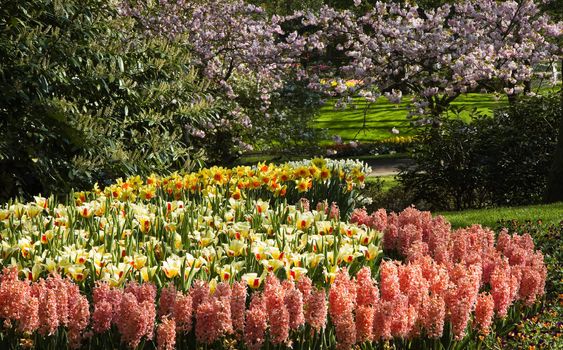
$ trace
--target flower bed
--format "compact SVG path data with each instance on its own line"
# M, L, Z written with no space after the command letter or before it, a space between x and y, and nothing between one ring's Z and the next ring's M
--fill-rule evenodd
M0 278L0 345L10 347L34 347L154 348L238 348L257 349L268 346L314 349L323 348L382 347L390 342L402 348L427 348L459 346L490 331L495 318L506 318L512 307L532 306L544 293L546 270L542 257L529 235L510 235L504 230L496 239L493 231L477 225L453 231L446 219L410 208L398 214L379 211L369 214L359 208L352 211L349 220L336 203L318 200L313 211L307 198L315 187L334 190L344 199L363 181L359 163L304 163L231 169L213 168L194 174L129 179L101 189L76 194L75 200L65 206L55 205L54 200L37 197L34 203L10 203L0 211L1 266L5 267ZM296 191L301 200L288 201L289 190L282 194L271 182ZM314 175L325 166L331 176ZM300 192L299 187L304 180L312 184ZM251 185L255 177L260 185Z

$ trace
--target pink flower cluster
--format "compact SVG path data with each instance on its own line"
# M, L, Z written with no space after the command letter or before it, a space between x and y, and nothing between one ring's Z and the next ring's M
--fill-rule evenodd
M475 308L479 289L488 284L492 297L483 295L479 299L480 324L485 332L489 323L481 316L490 314L489 304L493 299L495 312L501 317L506 316L508 309L513 302L520 301L530 306L539 296L543 295L547 271L543 261L543 253L534 250L534 243L529 235L509 235L506 230L501 232L496 243L494 231L477 225L452 231L451 226L442 216L432 217L431 213L419 211L414 208L408 208L399 214L393 213L383 219L381 210L369 215L363 210L356 209L352 215L353 220L384 232L384 249L395 250L405 257L410 266L433 266L433 278L427 281L432 284L439 283L447 286L447 293L443 295L447 307L446 311L457 335L462 336L465 325L469 319L469 313ZM382 264L382 292L393 284L392 280L384 281L384 264ZM433 291L434 297L441 294ZM431 277L428 271L424 277Z
M17 327L17 330L23 333L32 333L36 331L43 336L49 336L55 334L60 327L66 327L70 345L73 349L80 347L83 330L88 326L90 318L89 306L87 298L81 294L77 285L57 275L53 275L34 283L19 280L17 268L13 267L4 269L0 275L0 319L4 319L4 328Z
M116 326L121 336L122 342L132 348L136 348L143 338L151 340L154 334L154 326L156 315L155 298L156 300L156 287L151 284L144 284L140 285L135 282L131 282L123 290L109 287L107 284L98 284L93 290L94 308L92 320L92 327L95 333L103 333L109 330L112 324Z

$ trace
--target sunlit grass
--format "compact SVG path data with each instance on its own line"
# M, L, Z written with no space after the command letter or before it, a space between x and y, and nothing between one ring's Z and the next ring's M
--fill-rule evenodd
M402 103L398 105L390 103L386 98L380 97L376 102L368 105L363 98L354 98L355 106L340 110L334 109L334 100L329 100L321 109L320 115L315 122L315 127L327 129L329 136L338 135L344 140L374 141L381 140L394 136L391 132L391 128L397 128L402 136L411 136L416 135L417 129L411 126L407 118L409 97L404 98ZM451 105L464 110L458 116L468 121L472 110L483 114L492 115L494 109L506 104L506 96L498 100L491 94L469 94L458 97ZM366 129L362 130L364 122L364 112L366 112ZM451 113L450 117L457 117Z
M451 222L453 227L463 227L478 223L489 227L493 227L497 226L497 222L502 219L507 220L516 219L520 221L530 220L536 222L540 220L545 224L557 224L563 220L563 202L552 204L515 207L505 207L488 209L468 210L457 212L446 212L436 213L445 217Z

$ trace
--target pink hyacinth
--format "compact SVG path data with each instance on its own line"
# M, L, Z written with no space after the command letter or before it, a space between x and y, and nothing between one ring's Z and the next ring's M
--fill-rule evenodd
M397 240L397 247L400 253L404 256L406 256L409 250L411 245L416 242L422 241L422 235L423 233L422 228L416 226L412 224L407 224L399 228Z
M529 260L529 265L522 268L519 290L519 297L528 306L533 304L537 298L544 294L545 282L547 275L547 270L543 262L543 256L540 251L534 254L533 254Z
M475 327L479 330L481 334L485 335L489 334L490 330L494 313L494 301L492 295L485 293L480 293L476 303L475 310Z
M233 283L232 287L231 308L231 316L233 328L236 331L242 333L244 330L247 289L246 283L241 281Z
M490 283L490 277L496 266L496 264L500 257L497 251L494 247L489 248L483 253L481 265L483 270L482 283L486 284Z
M92 317L92 325L94 332L99 334L104 332L110 329L111 327L113 315L113 309L111 304L105 300L101 300L94 304L94 311Z
M258 293L255 293L252 298L249 309L246 312L246 321L244 333L244 342L247 348L254 350L260 350L265 341L267 324L266 304L262 295Z
M398 337L406 337L411 331L414 324L416 315L413 307L409 307L408 298L406 295L400 294L392 300L393 310L395 311L385 316L391 318L391 332L393 336Z
M278 279L271 273L266 279L266 282L264 288L264 296L266 304L266 308L268 315L268 322L270 325L270 335L272 344L280 344L286 342L289 336L289 313L284 302L285 296L285 292Z
M78 286L67 281L68 299L69 322L68 329L68 335L71 348L76 349L80 348L83 335L83 332L89 324L90 318L89 302L85 296L81 295Z
M10 319L15 320L20 319L26 301L26 297L30 291L30 287L28 282L20 281L18 278L18 272L16 267L11 267L9 268L4 268L0 277L0 318L6 320ZM35 297L40 297L36 293Z
M315 289L310 295L307 299L305 310L305 319L306 323L310 325L312 329L316 331L317 333L324 329L326 324L327 318L327 304L325 291L323 289L317 290Z
M422 241L414 241L409 247L405 254L406 261L409 262L415 262L429 255L429 248L427 243Z
M298 203L298 205L299 209L303 212L306 212L310 211L310 203L308 199L306 198L301 198Z
M468 268L461 264L457 264L450 270L450 278L453 284L446 296L446 303L452 327L452 331L456 340L462 339L465 335L465 329L469 320L471 312L477 299L481 273L480 266L473 265Z
M503 228L497 237L496 247L497 251L501 252L506 256L510 253L511 247L511 242L512 240L506 228Z
M421 265L409 263L410 264L399 266L399 276L400 288L403 294L404 294L408 297L409 305L414 306L416 310L420 310L424 296L428 294L429 286L428 281L423 276Z
M326 200L317 202L316 209L317 212L328 213L328 201L325 199Z
M430 257L424 257L416 262L421 266L423 277L428 281L429 285L429 290L431 293L440 295L448 288L449 282L449 274L447 269L445 265L438 264Z
M380 267L380 289L381 299L389 301L395 299L400 293L400 288L397 265L393 262L387 261L382 261Z
M232 291L230 286L229 283L223 282L220 283L216 285L215 291L213 296L216 298L231 298Z
M174 320L169 318L165 316L162 321L158 326L157 331L157 350L175 350L176 332L176 325Z
M221 335L231 334L233 332L233 328L231 312L231 301L232 292L231 287L227 282L222 282L217 285L213 298L215 298L220 305L220 310L217 315L217 320L218 326L220 330Z
M329 218L332 219L336 220L340 220L340 211L338 205L335 203L337 202L332 202L330 207L329 214Z
M386 250L392 250L396 249L398 241L399 233L399 229L395 224L391 223L385 228L386 229L382 232L384 233L383 240L383 245Z
M58 274L54 274L49 276L46 280L47 286L48 289L52 289L57 296L57 313L58 321L61 326L67 326L69 321L68 297L67 288L67 283Z
M197 312L199 305L209 298L209 287L208 283L200 280L195 280L192 284L190 291L190 295L192 300L192 306L194 311Z
M429 251L432 256L437 260L437 254L444 255L444 251L448 250L448 243L450 238L451 224L442 216L438 216L433 218L431 224L431 229L424 233L425 237L424 243L425 241L428 245Z
M279 280L273 274L269 274L266 278L264 289L264 296L266 303L267 309L277 309L284 306L284 290Z
M356 289L351 280L346 269L339 271L329 291L329 311L333 325L334 323L338 347L344 349L350 349L356 342L356 330L353 312L355 306L356 294Z
M117 288L111 288L107 283L97 282L95 287L93 291L93 295L94 305L97 305L99 302L104 301L108 302L110 304L112 312L112 322L116 323L119 317L119 313L121 301L123 295L123 291Z
M374 309L372 306L359 305L356 310L356 321L357 342L360 343L373 340L373 331Z
M386 316L388 312L392 312L392 302L380 300L380 303L374 308L373 331L373 340L385 339L389 339L392 337L391 332L391 319Z
M356 302L358 306L371 306L375 305L378 301L379 297L379 291L375 280L371 276L371 271L369 267L364 267L356 274L357 293L356 298Z
M490 277L491 293L495 303L495 310L500 317L506 317L508 309L512 302L512 296L511 289L512 279L510 267L507 259L502 259L497 264Z
M377 209L379 210L373 212L370 216L370 227L377 230L381 232L387 227L387 214L385 209Z
M57 302L57 296L54 290L49 288L43 283L41 285L41 292L39 314L40 326L38 331L42 336L53 335L57 330L59 326L59 320L57 312L58 307ZM40 281L44 282L44 280Z
M415 320L415 312L414 308L409 308L407 297L399 293L393 300L381 300L374 311L373 331L374 339L390 339L394 337L406 337L412 330Z
M303 299L304 303L307 303L308 298L310 295L312 291L312 283L311 279L307 276L302 276L297 283L297 287L301 292L303 296Z
M304 317L303 306L303 298L302 294L297 288L292 288L286 291L285 296L285 304L288 311L289 317L289 325L290 329L296 329L303 325L305 321Z
M183 332L188 333L192 330L192 326L193 308L191 296L188 294L184 295L178 292L176 296L175 301L172 312L173 317L177 326L178 332Z
M149 305L150 301L139 303L137 299L133 293L123 293L123 295L120 306L120 315L118 319L117 326L121 336L121 341L126 344L131 348L137 348L142 338L145 337L150 340L152 337L155 318L154 305Z
M162 289L160 296L158 306L159 304L158 311L158 317L161 318L165 316L171 315L172 311L173 311L177 293L176 289L172 283Z
M355 223L359 225L367 224L370 220L365 208L358 208L354 209L351 215L350 221L351 223Z
M431 227L432 219L432 214L428 211L420 211L413 207L409 207L403 210L398 216L398 223L400 227L406 226L406 225L410 224L415 226L426 231Z
M429 338L437 339L442 337L443 333L444 324L446 309L446 305L444 300L442 296L438 294L433 294L424 298L421 319L423 327L425 328L426 334Z
M453 261L463 263L468 266L481 263L488 250L494 246L494 233L492 230L482 228L481 225L471 225L473 226L463 229L459 229L455 231L450 235L452 242L451 257Z
M127 284L124 290L125 293L132 293L136 298L139 303L144 303L142 302L148 301L154 303L156 299L156 286L151 283L146 283L140 284L135 281L132 281Z
M228 283L221 283L218 284L213 298L218 306L217 307L216 321L219 332L221 336L233 333L233 329L231 313L231 291L230 287Z
M196 321L195 328L196 338L198 342L206 344L212 344L223 335L222 320L218 317L222 310L223 305L217 298L209 298L200 304L196 311Z
M31 333L35 331L39 327L40 323L39 318L39 302L38 298L33 296L29 296L26 300L25 304L23 307L21 316L19 320L19 331L23 333L27 332Z
M111 286L110 288L109 284L98 281L97 281L92 293L94 303L97 303L105 300L106 301L110 298L111 290Z

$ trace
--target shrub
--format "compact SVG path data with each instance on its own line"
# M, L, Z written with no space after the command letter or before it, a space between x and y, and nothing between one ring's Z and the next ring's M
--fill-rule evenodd
M545 191L548 173L557 141L558 133L556 126L561 112L561 108L558 95L549 95L523 99L512 105L497 110L492 118L476 114L470 124L457 119L445 120L440 128L430 127L421 133L423 140L412 154L417 165L401 171L400 180L408 191L413 193L415 200L425 200L435 209L460 209L493 205L520 205L540 202Z
M0 90L0 133L0 198L37 193L66 193L72 187L84 187L96 181L134 174L148 174L153 171L163 172L186 166L196 155L188 149L190 135L188 126L214 120L222 104L211 99L206 86L194 73L189 52L164 39L147 37L132 28L133 24L127 19L119 17L112 1L97 0L53 2L44 0L26 0L4 4L0 10Z

